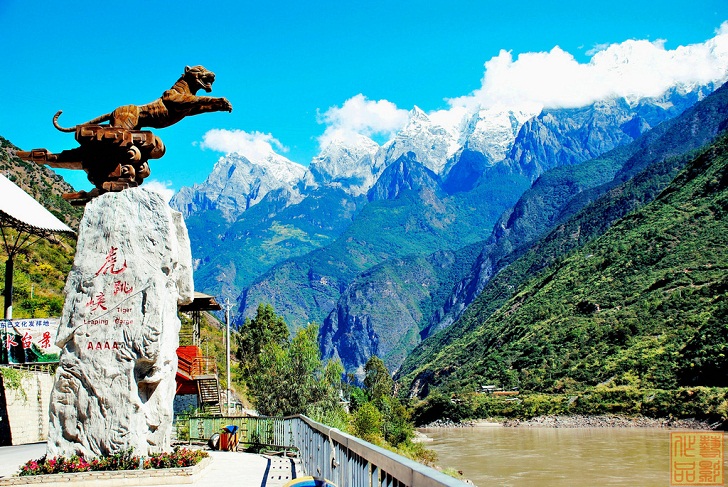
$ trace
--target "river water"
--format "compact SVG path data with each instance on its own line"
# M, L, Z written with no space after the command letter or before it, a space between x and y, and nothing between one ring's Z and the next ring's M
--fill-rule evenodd
M634 428L512 428L492 426L465 428L428 428L419 430L432 439L426 446L438 453L438 465L459 470L479 487L494 486L645 486L670 486L670 431L666 429Z

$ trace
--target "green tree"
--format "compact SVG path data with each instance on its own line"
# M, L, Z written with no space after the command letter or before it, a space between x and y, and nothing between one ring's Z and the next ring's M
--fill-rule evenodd
M410 415L407 409L394 395L394 382L383 361L376 356L372 356L365 365L364 392L357 388L352 389L351 400L353 412L352 427L356 435L373 442L379 442L383 440L395 447L409 443L414 434L414 428L410 420Z
M343 368L339 361L330 361L324 364L320 357L317 340L318 334L318 326L310 323L307 327L299 329L290 342L280 343L271 341L264 345L258 357L258 367L251 369L247 380L249 396L259 414L271 416L284 416L298 414L309 414L315 419L338 417L343 410L339 403L339 398Z
M366 362L364 370L365 372L364 385L368 392L371 399L376 402L380 402L382 398L392 396L394 388L394 382L384 362L378 357L374 355Z
M247 318L237 337L238 349L235 356L239 360L243 379L247 384L251 374L260 367L260 360L263 352L269 344L275 344L281 347L287 345L289 334L288 329L283 318L277 315L271 305L262 303L258 306L256 315L252 320Z
M396 446L408 442L414 435L414 427L410 419L410 415L408 411L398 398L391 396L384 396L379 405L379 409L382 415L382 432L385 440L392 445Z

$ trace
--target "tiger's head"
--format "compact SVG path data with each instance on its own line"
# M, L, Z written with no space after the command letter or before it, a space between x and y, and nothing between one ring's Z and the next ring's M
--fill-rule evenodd
M208 93L212 91L212 85L215 80L215 74L202 66L199 65L191 67L186 65L184 73L182 76L186 81L193 94L200 89L202 89Z

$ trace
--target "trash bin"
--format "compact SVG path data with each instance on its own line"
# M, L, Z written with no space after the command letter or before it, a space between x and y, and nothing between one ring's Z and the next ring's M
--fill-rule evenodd
M208 446L213 450L219 450L220 434L216 433L215 433L209 438L208 442Z
M238 442L238 438L237 434L238 426L233 425L229 425L223 428L220 434L220 438L219 449L226 451L237 451Z

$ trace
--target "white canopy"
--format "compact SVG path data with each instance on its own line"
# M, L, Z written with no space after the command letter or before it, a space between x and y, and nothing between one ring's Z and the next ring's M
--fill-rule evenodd
M65 232L74 233L71 229L52 214L32 197L0 173L0 220L10 220L10 226L33 233L44 232ZM1 222L7 224L7 221Z

